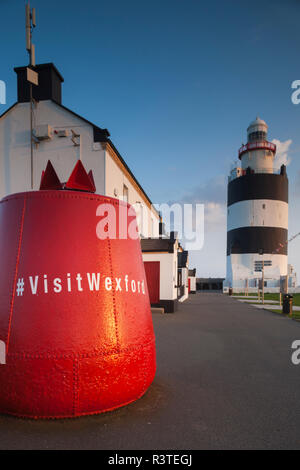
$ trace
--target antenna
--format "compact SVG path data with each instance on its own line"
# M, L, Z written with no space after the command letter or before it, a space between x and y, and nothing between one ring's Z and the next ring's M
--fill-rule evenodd
M36 66L35 55L35 46L32 42L32 31L36 26L36 12L35 8L30 9L30 3L28 2L25 6L25 14L26 22L25 20L26 32L26 49L29 54L29 65L27 68L27 80L29 81L30 99L30 152L31 156L30 160L31 172L31 189L33 189L34 182L33 181L33 146L34 142L33 133L33 92L32 85L38 85L38 74L31 68Z
M29 65L34 66L35 66L35 47L33 43L32 45L32 29L36 27L36 9L34 8L30 9L30 3L28 2L29 3L25 5L26 27L26 50L28 51L30 59Z
M30 16L30 5L28 4L27 3L25 7L26 21L26 48L29 53L31 49L31 35Z
M34 8L33 7L31 16L32 20L32 25L35 29L36 25L36 9Z
M31 46L31 66L35 67L34 66L36 65L35 56L35 46L33 43Z

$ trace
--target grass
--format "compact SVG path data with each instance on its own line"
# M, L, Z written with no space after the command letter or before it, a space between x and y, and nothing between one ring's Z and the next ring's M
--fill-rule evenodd
M233 296L243 296L246 294L243 292L239 292L241 293L233 293ZM257 296L257 293L249 293L248 296Z
M279 293L265 293L264 297L265 301L272 300L278 301L279 303ZM300 306L300 293L291 294L293 295L293 305L296 306ZM249 297L252 296L257 296L257 294L253 293L249 293ZM242 295L245 293L241 293L239 294L233 294L236 295Z
M293 311L292 314L292 316L286 315L288 318L292 318L298 320L300 320L300 311ZM282 310L274 309L268 309L268 311L279 314L283 315L282 312Z
M275 300L279 301L279 294L275 293L268 293L266 294L265 295L265 300ZM300 306L300 293L291 294L293 295L293 305L296 306Z

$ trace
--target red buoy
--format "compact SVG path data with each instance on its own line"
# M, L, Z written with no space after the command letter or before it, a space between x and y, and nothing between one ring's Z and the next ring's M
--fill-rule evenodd
M90 193L70 190L44 190L15 194L4 198L0 203L0 340L6 343L6 364L0 365L0 412L31 418L53 418L72 417L103 412L125 405L141 397L152 382L155 372L155 343L149 299L139 239L118 236L120 210L131 208L126 202ZM112 205L117 215L117 237L98 238L97 227L103 218L99 214L100 204ZM136 227L135 215L130 215L128 225Z

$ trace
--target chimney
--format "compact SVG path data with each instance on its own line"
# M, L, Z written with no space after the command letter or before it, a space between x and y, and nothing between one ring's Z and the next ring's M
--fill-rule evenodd
M161 238L166 235L165 226L166 225L162 222L159 222L159 238Z
M178 235L177 231L170 231L170 235L169 237L171 241L175 241L178 237Z
M45 64L41 64L31 68L38 73L39 79L39 85L32 85L33 98L38 101L51 100L61 105L61 85L64 80L63 78L53 63L47 63ZM30 102L30 84L27 80L27 67L18 67L13 69L17 74L18 102Z

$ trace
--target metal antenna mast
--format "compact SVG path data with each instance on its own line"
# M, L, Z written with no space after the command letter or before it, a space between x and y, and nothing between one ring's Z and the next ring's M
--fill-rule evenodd
M29 54L29 66L27 69L27 79L30 83L29 88L30 86L30 138L31 160L31 189L33 189L33 103L32 84L38 85L37 79L38 81L37 75L31 68L36 66L35 59L35 47L32 43L32 31L36 26L36 13L35 8L30 9L30 5L28 1L25 7L26 15L26 48Z

